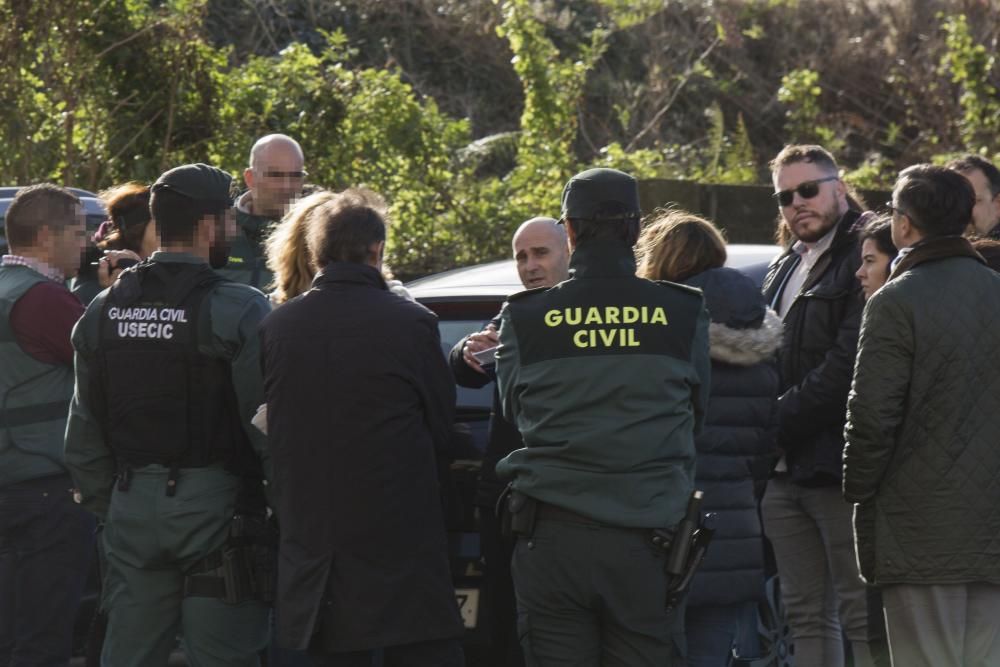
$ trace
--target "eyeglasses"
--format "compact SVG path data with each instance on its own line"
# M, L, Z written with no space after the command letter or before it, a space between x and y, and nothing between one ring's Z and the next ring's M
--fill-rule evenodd
M282 171L268 170L263 172L263 176L270 179L280 179L301 180L305 178L308 174L305 170L297 171Z
M892 200L885 202L885 206L891 216L897 214L901 215L908 215L904 210L894 206Z
M817 196L819 192L819 185L822 183L835 180L839 180L839 176L830 176L825 178L803 182L795 188L776 192L771 195L778 200L782 207L790 206L794 200L794 194L797 193L804 199L811 199Z

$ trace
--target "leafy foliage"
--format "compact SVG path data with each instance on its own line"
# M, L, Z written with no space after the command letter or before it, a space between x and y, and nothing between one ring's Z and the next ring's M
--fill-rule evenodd
M276 130L296 137L304 147L311 181L328 188L364 184L383 194L391 204L390 263L404 277L508 255L510 233L524 218L559 214L560 187L572 173L594 165L621 168L641 178L680 178L722 183L766 182L766 161L787 141L819 142L832 150L847 168L847 179L858 188L886 187L905 165L970 151L990 157L1000 155L1000 76L995 55L1000 37L1000 5L979 0L929 0L917 4L877 0L813 0L807 12L798 0L460 0L337 0L275 0L234 3L227 0L0 0L0 138L0 184L50 180L95 189L128 179L149 180L182 161L208 161L239 175L254 138Z

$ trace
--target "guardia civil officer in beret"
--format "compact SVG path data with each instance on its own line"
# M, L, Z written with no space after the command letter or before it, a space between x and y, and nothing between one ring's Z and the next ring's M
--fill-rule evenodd
M675 615L666 612L667 581L662 552L652 545L651 530L679 524L693 488L694 435L702 423L709 390L708 317L699 290L638 278L632 249L641 228L637 184L630 175L612 169L592 169L573 176L563 191L562 214L571 247L570 279L552 288L526 291L510 297L502 312L496 368L504 413L517 424L526 445L497 464L498 476L512 479L511 519L518 538L512 562L522 643L528 665L664 667L683 651Z
M254 575L234 561L244 561L246 541L234 540L234 513L244 517L263 512L262 480L264 440L249 422L263 395L256 326L270 308L261 291L223 279L211 268L225 263L227 240L235 231L228 174L205 164L190 164L165 172L152 187L150 209L160 235L161 248L96 297L74 330L76 386L67 429L65 457L86 507L104 520L103 543L107 558L104 599L110 617L101 663L109 667L165 665L180 633L191 665L257 666L257 654L268 640L268 606L257 598Z

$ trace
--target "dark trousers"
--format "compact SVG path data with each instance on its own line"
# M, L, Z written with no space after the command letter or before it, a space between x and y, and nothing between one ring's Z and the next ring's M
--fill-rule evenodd
M430 641L390 647L380 649L339 653L325 653L309 651L313 667L464 667L464 656L460 640L456 639Z
M671 667L683 654L683 609L670 614L664 610L667 584L662 554L652 545L650 531L610 527L587 521L546 518L541 509L531 538L519 538L515 549L512 567L518 602L518 630L528 667Z
M687 606L685 626L688 653L686 667L725 667L731 663L735 647L746 630L743 626L747 618L743 604L703 606Z
M72 484L68 476L55 476L13 484L0 488L0 664L37 667L66 666L71 653L74 623L94 548L95 519L73 501L70 491Z
M516 631L516 601L510 563L513 553L513 541L502 538L500 521L493 508L480 507L480 534L487 593L492 667L524 667L524 659Z

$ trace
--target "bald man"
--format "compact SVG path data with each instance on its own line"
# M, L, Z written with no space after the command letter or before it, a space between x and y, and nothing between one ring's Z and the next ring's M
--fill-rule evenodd
M480 516L481 547L488 590L491 644L494 648L492 667L521 667L524 662L515 627L516 613L513 584L510 571L512 545L502 543L495 507L504 486L496 477L495 468L497 461L524 445L516 428L502 417L496 389L490 421L488 441L482 465L475 503ZM565 228L554 219L539 217L524 222L513 235L512 249L521 283L528 289L551 287L568 278L569 250ZM484 330L470 335L459 341L451 351L449 360L457 385L475 388L484 386L493 380L492 367L483 368L472 353L498 345L498 320L494 319Z
M306 174L302 149L296 140L282 134L273 134L260 138L252 147L248 166L243 173L248 189L236 200L237 221L241 231L233 241L228 262L219 272L229 279L261 289L267 289L273 277L266 267L263 244L270 227L281 219L295 200L301 194Z

